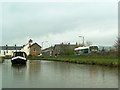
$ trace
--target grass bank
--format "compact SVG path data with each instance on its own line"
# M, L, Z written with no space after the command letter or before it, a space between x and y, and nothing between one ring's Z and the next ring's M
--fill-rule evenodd
M28 56L27 59L30 60L42 60L55 61L59 61L71 63L84 64L98 65L111 66L116 66L114 67L120 66L120 61L119 63L120 58L118 58L118 53L110 52L106 53L100 53L86 54L78 56L74 55L69 55L61 56L53 57L55 56L50 57L49 55L49 57L45 56L44 57L36 56L38 57ZM8 59L12 57L10 57L6 56L8 57L1 58L4 59Z
M119 66L118 59L117 57L75 57L77 56L72 57L74 56L70 57L66 56L62 57L63 56L60 56L56 57L33 57L29 59L34 60L42 60L55 61L59 61L71 63L84 64L98 65L111 66L115 66L115 67Z

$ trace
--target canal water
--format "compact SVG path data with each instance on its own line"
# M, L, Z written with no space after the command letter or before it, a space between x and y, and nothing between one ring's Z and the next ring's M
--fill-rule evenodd
M107 67L103 66L89 65L78 64L61 62L49 61L37 60L32 61L28 61L26 65L12 65L10 61L11 60L5 60L4 63L0 64L0 68L2 65L2 69L0 69L2 72L2 88L118 88L118 69L116 68Z

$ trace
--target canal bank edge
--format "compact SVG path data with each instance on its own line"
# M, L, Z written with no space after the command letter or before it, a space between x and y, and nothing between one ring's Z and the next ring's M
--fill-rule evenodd
M111 58L105 57L107 58L103 57L105 58L99 57L100 58L96 57L88 57L90 58L86 57L80 57L82 58L78 57L32 57L28 59L31 60L40 60L55 61L66 62L70 63L83 64L96 65L109 66L116 67L120 66L120 62L119 62L118 58L113 57Z

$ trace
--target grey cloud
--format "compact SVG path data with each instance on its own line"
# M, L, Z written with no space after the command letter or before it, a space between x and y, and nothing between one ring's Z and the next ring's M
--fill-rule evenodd
M93 29L102 30L100 31L109 30L109 28L116 28L117 20L117 14L115 10L114 5L110 3L111 4L102 3L104 4L94 3L8 3L6 4L7 3L3 4L3 38L4 42L9 42L16 38L19 40L22 38L31 37L35 38L49 35L49 33L60 34L60 33L69 32L69 31L78 29L80 33L84 29L88 28L88 31L91 31Z

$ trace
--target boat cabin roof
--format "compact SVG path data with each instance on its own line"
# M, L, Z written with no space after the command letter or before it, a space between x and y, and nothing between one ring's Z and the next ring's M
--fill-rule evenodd
M28 55L24 52L22 51L16 52L18 51L14 52L13 51L13 56L22 56L26 57Z

